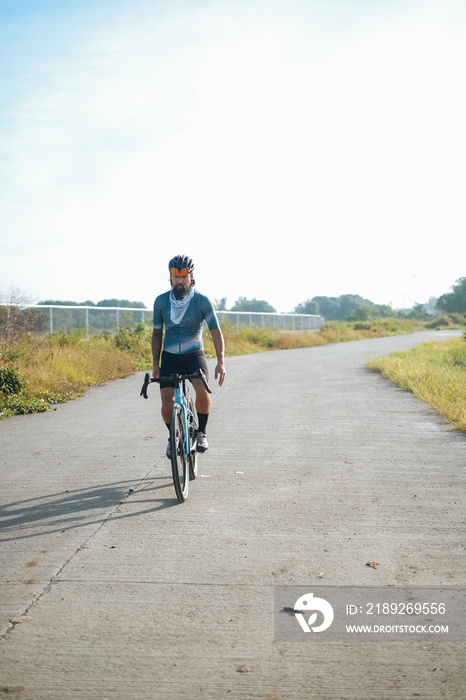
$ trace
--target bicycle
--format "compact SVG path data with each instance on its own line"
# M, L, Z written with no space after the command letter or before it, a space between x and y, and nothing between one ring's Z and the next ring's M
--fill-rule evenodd
M199 426L195 406L186 381L196 379L201 379L207 391L212 392L201 369L197 373L189 374L173 374L169 376L153 378L146 372L140 395L147 399L147 389L150 383L169 380L175 384L175 401L171 412L169 432L172 474L176 494L179 501L184 502L188 496L189 482L198 476L197 434Z

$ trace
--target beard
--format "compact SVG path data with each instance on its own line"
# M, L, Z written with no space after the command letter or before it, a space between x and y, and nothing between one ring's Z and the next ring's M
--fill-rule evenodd
M183 299L186 295L190 289L186 289L182 284L173 286L173 293L176 299L179 300Z

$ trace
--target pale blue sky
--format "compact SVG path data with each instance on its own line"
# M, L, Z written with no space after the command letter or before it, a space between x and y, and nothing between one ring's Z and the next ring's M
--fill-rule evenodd
M466 276L466 130L466 5L458 0L103 0L0 0L0 291L14 285L36 297L80 301L116 297L152 303L155 295L167 287L167 259L182 250L195 258L198 288L216 300L226 296L230 307L239 296L264 298L282 312L315 295L359 294L378 303L408 306L448 291L458 277Z

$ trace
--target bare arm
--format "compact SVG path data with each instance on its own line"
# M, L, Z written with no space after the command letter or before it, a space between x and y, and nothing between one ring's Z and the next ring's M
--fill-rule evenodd
M163 335L163 329L155 329L154 327L152 335L152 346L153 366L153 370L152 377L160 377L160 365L159 367Z
M211 331L212 338L217 357L217 365L215 371L215 380L218 377L219 386L222 386L226 375L226 372L224 362L224 342L223 335L220 328Z

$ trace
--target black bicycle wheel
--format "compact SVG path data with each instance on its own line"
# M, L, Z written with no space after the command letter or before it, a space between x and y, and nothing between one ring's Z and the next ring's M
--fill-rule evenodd
M184 502L187 497L189 488L188 461L186 451L186 446L183 413L180 405L175 404L171 412L170 431L171 460L173 480L177 497L180 502Z
M192 397L189 394L188 399L188 412L187 417L189 436L189 443L190 451L188 456L189 474L191 480L194 480L198 474L198 455L196 449L192 447L195 442L198 426L197 414Z

